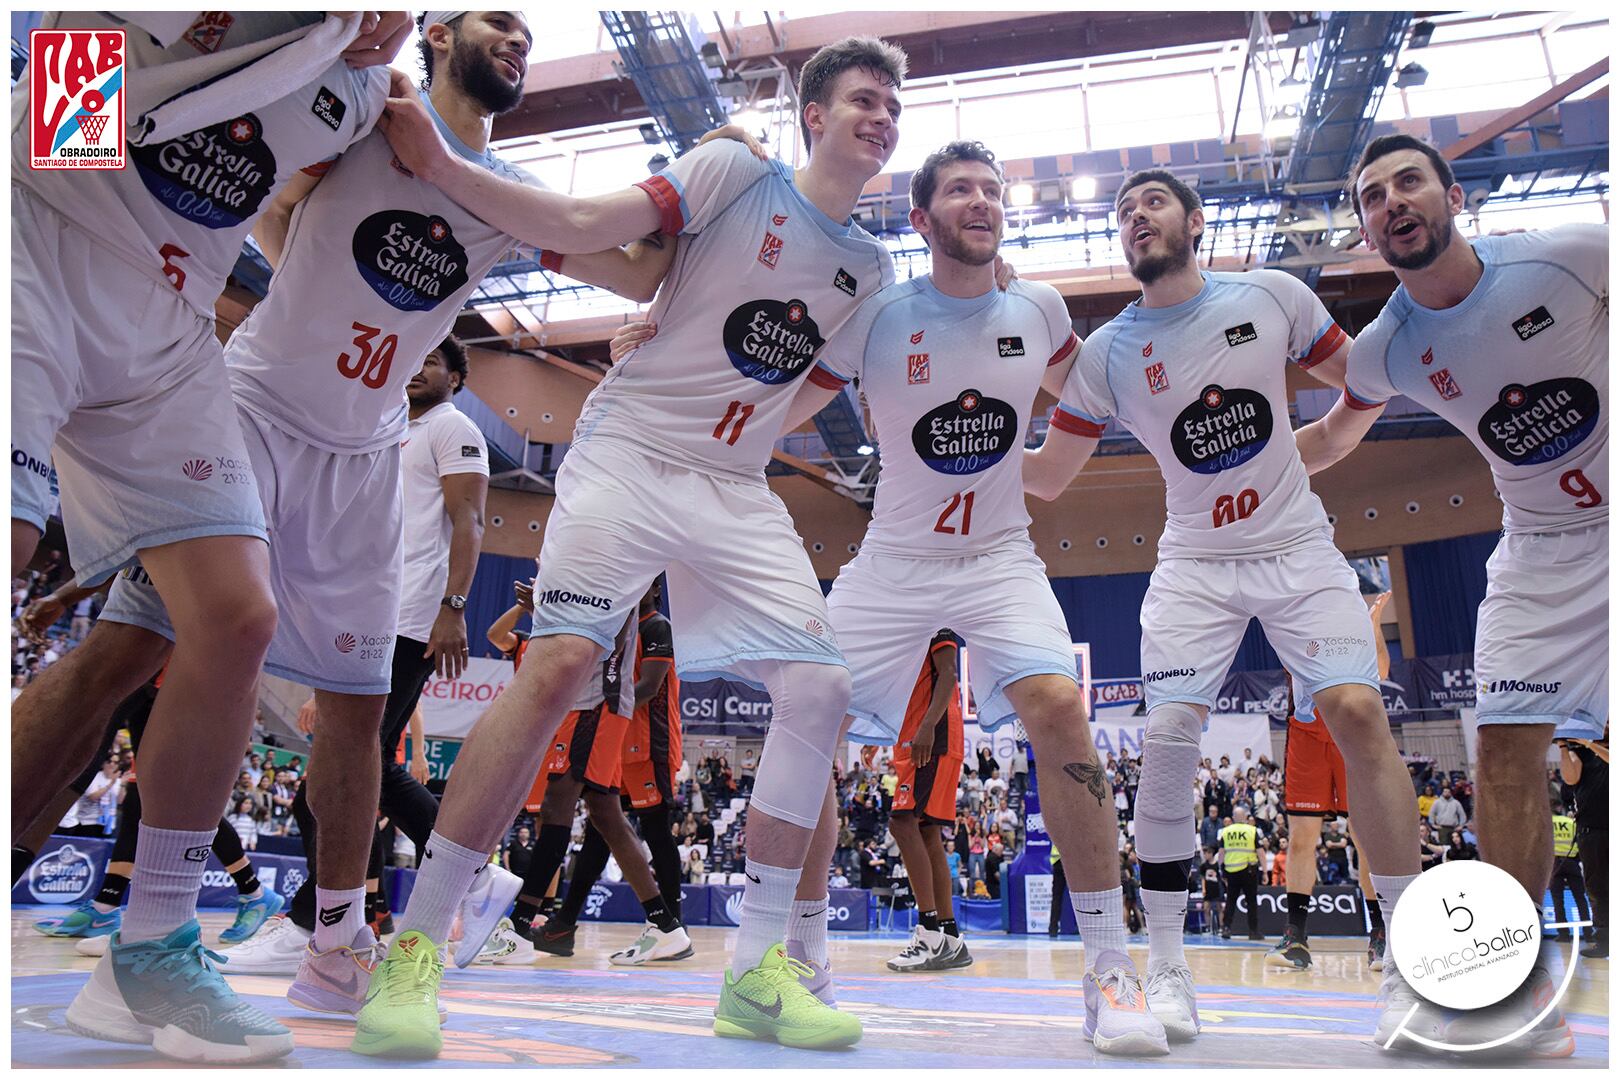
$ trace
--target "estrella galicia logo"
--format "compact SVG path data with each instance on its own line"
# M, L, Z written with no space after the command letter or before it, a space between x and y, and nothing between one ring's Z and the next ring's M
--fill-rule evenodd
M924 414L913 427L912 436L914 449L925 465L937 472L953 475L966 475L989 469L1003 459L1021 440L1021 427L1016 409L1007 402L983 396L977 389L967 389L954 399Z
M436 215L425 215L405 210L385 210L367 216L353 233L352 250L360 275L385 302L402 311L423 311L432 309L468 283L467 254L444 219Z
M1544 305L1534 309L1513 322L1513 328L1521 340L1527 341L1532 337L1554 324L1554 320Z
M1270 404L1262 393L1242 388L1226 388L1213 384L1204 387L1199 398L1178 415L1171 429L1171 442L1178 460L1192 472L1209 475L1239 466L1262 451L1273 432L1273 417Z
M1235 347L1239 345L1257 340L1258 335L1251 321L1235 326L1224 331L1229 347Z
M1586 440L1597 427L1601 407L1597 390L1589 382L1576 378L1558 378L1528 385L1510 384L1502 389L1495 404L1482 415L1477 429L1482 441L1503 460L1515 465L1535 465L1559 459Z
M209 229L230 229L254 217L274 185L277 166L275 156L263 139L262 123L253 113L249 113L152 146L131 146L129 154L144 185L154 198L180 217Z
M28 873L28 888L35 901L48 904L75 904L89 893L93 878L93 866L89 855L68 843L33 864Z
M723 325L723 345L734 368L746 376L771 386L789 382L808 369L824 340L805 303L797 298L785 302L767 299L746 301L732 311Z
M999 358L1020 357L1027 354L1021 336L1010 336L1008 337L998 337L997 342L997 350Z

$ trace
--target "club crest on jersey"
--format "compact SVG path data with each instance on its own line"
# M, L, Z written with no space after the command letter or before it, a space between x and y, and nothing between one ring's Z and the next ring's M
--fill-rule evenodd
M1142 354L1143 358L1151 358L1153 351L1153 342L1149 341L1142 350Z
M404 311L428 311L466 286L468 255L443 217L404 210L384 210L367 216L354 230L351 250L360 274L377 295L394 308Z
M1022 441L1022 429L1016 409L1007 402L984 396L976 389L968 389L954 399L931 410L918 419L912 430L913 447L924 464L934 471L950 475L965 475L981 472L994 466Z
M1426 366L1432 364L1434 360L1434 354L1432 346L1427 348L1420 358L1422 364Z
M857 294L858 283L856 278L843 268L839 268L835 276L833 284L838 289L853 297Z
M926 330L918 330L910 336L910 342L914 345L919 345L922 341Z
M321 85L315 98L311 111L334 131L339 130L347 107L337 94L326 87Z
M1429 380L1443 399L1450 400L1460 396L1462 392L1456 380L1447 367L1428 375Z
M126 164L124 72L126 55L126 31L34 29L29 35L30 165L32 169L123 169Z
M997 338L997 351L1000 358L1018 357L1026 355L1023 342L1021 336L1012 336Z
M1156 362L1144 368L1145 375L1150 394L1156 395L1169 390L1170 386L1167 374L1163 362Z
M1527 385L1510 384L1502 389L1495 404L1481 416L1477 429L1482 441L1501 458L1513 465L1535 465L1558 459L1585 441L1597 427L1602 409L1597 389L1590 383L1580 378L1556 378Z
M1230 348L1257 340L1258 335L1252 322L1247 322L1227 329L1223 332Z
M783 227L789 219L787 214L777 214L772 217L773 224L777 227Z
M263 139L263 124L255 114L248 113L156 145L137 146L131 153L137 174L153 198L183 219L209 229L230 229L256 216L275 183L277 168L275 156Z
M930 353L914 353L907 356L907 385L916 385L927 384L930 380Z
M726 319L722 329L722 340L728 357L736 370L750 378L773 385L789 382L808 369L824 340L804 301L795 298L785 302L767 299L748 301L736 307Z
M758 261L769 269L775 270L783 245L783 239L766 229L758 257Z
M226 33L234 23L235 17L230 12L203 12L190 26L181 39L192 46L200 53L211 54L217 51Z
M1270 404L1262 393L1242 388L1225 388L1212 383L1204 388L1197 399L1177 415L1170 432L1172 446L1178 460L1191 471L1205 476L1237 467L1261 452L1271 438L1274 422Z
M1527 340L1554 324L1554 320L1545 306L1539 306L1513 322L1513 328L1521 340Z

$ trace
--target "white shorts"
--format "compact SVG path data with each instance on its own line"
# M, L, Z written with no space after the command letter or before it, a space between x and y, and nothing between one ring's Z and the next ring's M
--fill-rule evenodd
M841 569L827 602L851 671L853 685L850 712L855 718L849 737L854 742L888 745L896 743L931 640L942 627L951 629L966 642L970 682L977 707L977 724L987 732L1016 717L1004 691L1010 684L1033 674L1059 674L1078 682L1070 631L1040 559L1027 541L979 555L951 558L914 558L862 553Z
M80 584L93 586L135 560L137 550L199 537L225 535L266 536L264 519L231 397L221 349L211 322L200 318L170 287L144 276L13 182L12 297L12 515L43 530L52 505L48 476L54 458L68 543Z
M1558 533L1523 533L1503 535L1487 564L1487 594L1478 611L1474 659L1480 724L1556 724L1558 737L1600 739L1607 723L1607 666L1608 532L1606 523Z
M609 649L625 618L660 572L666 571L678 674L687 679L743 674L737 666L753 660L806 661L844 666L818 581L787 509L761 477L758 481L721 477L666 462L626 443L600 436L572 445L556 478L557 495L547 524L535 586L534 635L575 634Z
M314 448L237 406L235 411L258 477L264 512L273 538L270 546L271 580L279 620L264 668L268 673L317 689L356 695L388 694L391 684L391 668L402 575L402 514L398 447L391 447L368 454L341 455ZM161 599L142 574L117 579L101 618L143 627L173 640L174 634Z
M1258 619L1271 645L1294 678L1312 694L1332 686L1357 683L1380 689L1372 624L1354 572L1332 542L1324 537L1282 554L1257 558L1169 558L1158 562L1141 608L1141 658L1146 706L1179 701L1211 708L1252 616Z

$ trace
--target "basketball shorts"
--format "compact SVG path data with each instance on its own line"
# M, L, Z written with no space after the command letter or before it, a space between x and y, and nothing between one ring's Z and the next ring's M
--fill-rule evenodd
M200 537L233 535L267 538L253 471L232 406L228 378L212 322L200 318L166 282L157 282L107 252L107 248L13 182L12 303L12 515L43 530L54 505L49 476L54 461L68 543L81 585L96 585L135 560L138 550Z
M535 586L534 635L571 634L587 637L606 649L655 577L666 570L678 674L684 679L739 673L739 666L753 660L805 661L843 666L818 581L787 509L761 478L746 480L710 474L665 461L627 443L599 436L572 445L556 478L557 495L546 527Z
M926 821L939 824L954 823L959 785L963 772L964 754L934 755L926 766L919 768L915 765L909 746L901 745L896 750L894 760L898 783L892 806L892 812L914 811ZM960 749L960 739L955 745Z
M1345 763L1325 724L1318 718L1304 722L1290 718L1287 725L1284 768L1285 810L1288 814L1317 816L1349 813Z
M1005 691L1009 685L1033 674L1058 674L1078 683L1075 653L1064 615L1032 544L1023 539L983 554L952 558L912 558L863 552L840 569L827 602L851 671L853 685L850 713L855 719L848 738L854 742L893 746L903 725L905 711L932 639L940 628L949 627L966 642L968 678L980 728L990 731L1016 717Z
M1558 737L1600 739L1607 722L1608 657L1607 642L1608 556L1607 523L1556 533L1518 533L1503 535L1487 564L1487 591L1478 613L1474 662L1478 694L1478 723L1556 724Z
M599 705L591 709L571 711L556 732L544 761L542 771L547 778L566 775L595 791L614 792L620 789L623 745L629 719Z
M673 779L681 767L683 750L679 718L667 714L653 718L644 710L637 710L637 715L628 722L624 739L621 770L622 788L633 809L647 809L660 805L675 807Z
M332 454L289 436L237 405L234 409L258 483L258 491L273 539L270 550L271 583L280 616L264 668L266 672L320 690L356 695L388 694L391 688L392 660L402 574L402 515L398 448L392 447L359 456ZM101 618L147 628L172 640L174 635L162 602L143 574L117 579Z
M1372 624L1355 574L1331 540L1324 535L1303 546L1271 557L1212 559L1177 557L1159 560L1141 608L1141 660L1147 708L1174 700L1211 708L1252 616L1259 620L1267 639L1289 673L1312 694L1329 687L1352 683L1380 689Z

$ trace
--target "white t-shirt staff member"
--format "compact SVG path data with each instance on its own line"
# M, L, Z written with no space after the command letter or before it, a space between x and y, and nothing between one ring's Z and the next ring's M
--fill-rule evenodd
M465 385L468 369L465 347L451 335L425 358L421 371L408 383L409 427L401 452L404 518L403 557L405 563L395 652L421 644L420 658L432 660L440 677L452 677L465 667L468 645L464 608L480 554L489 472L487 444L476 424L456 408L452 399Z

